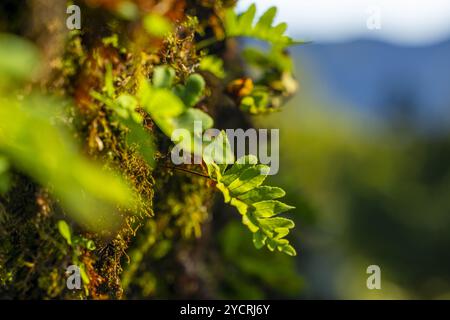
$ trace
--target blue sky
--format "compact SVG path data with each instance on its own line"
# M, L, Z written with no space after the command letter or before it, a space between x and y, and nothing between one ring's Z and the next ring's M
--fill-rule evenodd
M394 43L406 45L424 45L437 42L450 37L450 0L306 0L239 0L239 11L245 10L251 3L257 3L259 15L268 7L276 5L279 10L277 22L286 22L290 25L288 32L297 38L319 42L338 42L357 38L366 37L379 39ZM376 30L367 29L367 19L379 14L382 29Z

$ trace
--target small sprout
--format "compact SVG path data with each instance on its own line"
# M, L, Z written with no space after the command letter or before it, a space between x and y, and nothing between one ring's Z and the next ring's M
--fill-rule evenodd
M81 264L79 269L80 271L80 275L82 279L82 280L85 285L90 283L90 280L88 275L85 269L85 265L83 264Z
M58 229L60 233L70 246L71 244L72 246L72 241L71 230L70 226L63 220L59 220L57 226L58 224Z
M93 240L87 240L85 245L88 250L92 251L96 249L96 246Z

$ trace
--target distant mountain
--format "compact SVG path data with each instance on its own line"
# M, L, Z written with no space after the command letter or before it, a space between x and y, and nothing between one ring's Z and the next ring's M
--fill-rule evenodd
M305 73L308 81L313 81L311 86L314 96L321 99L330 99L351 105L359 111L368 112L376 116L391 116L403 113L412 116L422 124L434 126L450 124L450 40L432 46L416 47L403 47L373 40L358 40L353 42L333 44L311 44L294 48L290 51L300 67L301 73Z

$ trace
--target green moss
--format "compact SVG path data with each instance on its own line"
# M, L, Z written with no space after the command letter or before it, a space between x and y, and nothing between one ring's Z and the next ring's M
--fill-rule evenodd
M102 163L105 170L118 171L136 193L135 207L121 212L122 223L118 229L96 234L84 230L66 215L58 200L50 196L51 192L18 172L11 173L12 188L0 198L0 298L48 298L87 299L167 297L187 296L192 297L219 296L213 280L216 270L209 270L207 266L210 261L225 261L230 258L219 251L212 253L208 249L212 246L221 247L211 239L211 224L214 199L213 190L208 179L187 172L205 170L201 167L183 167L184 171L174 169L170 162L170 140L155 125L150 117L141 109L136 110L142 116L145 132L154 140L156 147L154 168L140 155L138 146L127 142L127 132L105 104L92 98L91 91L135 95L139 79L151 77L155 66L163 64L171 66L175 70L177 82L184 82L188 76L199 69L201 57L207 53L198 50L197 44L213 36L220 40L207 52L222 57L228 49L223 39L223 30L218 20L224 8L233 5L235 1L177 1L165 16L177 22L176 31L163 39L150 38L138 21L124 21L109 6L94 8L83 6L84 22L83 30L69 33L62 53L52 64L49 80L40 85L45 90L73 101L74 105L63 120L79 142L80 148L85 155ZM221 114L217 110L224 99L223 89L227 84L207 78L207 92L209 97L196 106L213 115ZM89 281L83 283L83 290L69 291L66 286L66 268L73 263L82 267ZM59 220L65 220L70 225L72 237L95 243L95 249L79 243L69 243L58 230ZM240 122L242 115L234 104L235 115ZM227 76L236 76L232 70L227 70ZM225 120L230 123L235 120L232 116Z

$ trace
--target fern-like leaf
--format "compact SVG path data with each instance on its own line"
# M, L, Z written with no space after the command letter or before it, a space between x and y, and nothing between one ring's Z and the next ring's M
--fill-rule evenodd
M292 220L280 217L278 215L294 208L280 201L276 200L284 196L285 192L281 188L262 185L269 171L269 167L261 164L257 164L257 157L250 155L241 158L227 170L224 165L220 167L212 161L211 162L209 157L204 158L207 165L210 176L217 182L216 186L222 193L224 197L224 201L237 208L242 217L243 224L246 225L253 234L253 242L256 248L261 248L265 245L271 251L277 250L292 256L296 256L296 251L285 238L289 232L295 225Z
M276 15L277 9L274 7L269 8L260 18L256 23L254 23L256 11L256 5L252 4L244 13L237 15L233 9L228 9L225 14L224 23L227 38L228 37L249 37L264 41L271 43L275 47L281 49L294 45L303 43L294 40L285 34L287 27L286 23L281 23L274 26L273 21Z

